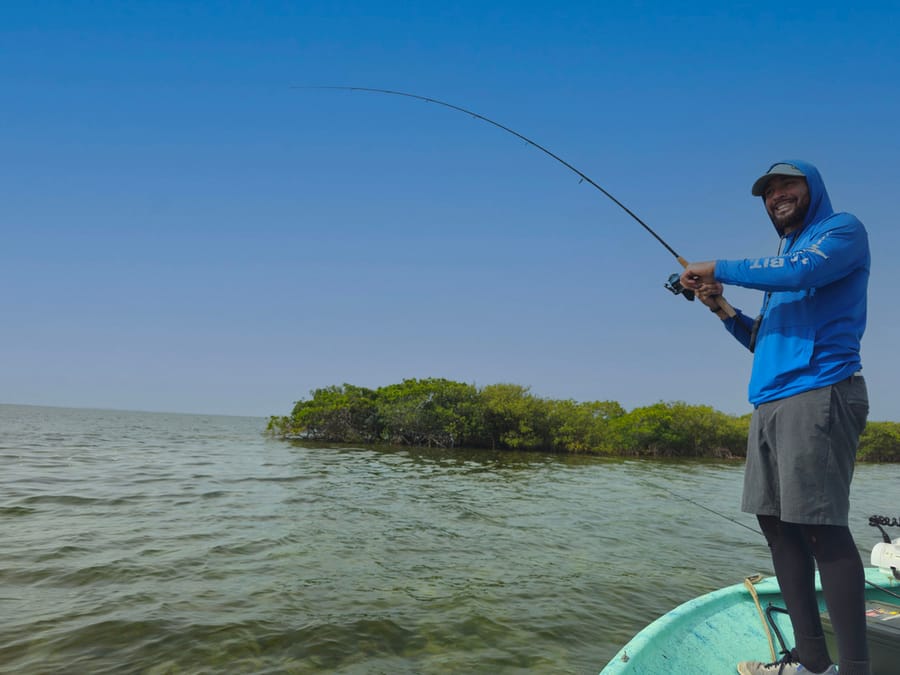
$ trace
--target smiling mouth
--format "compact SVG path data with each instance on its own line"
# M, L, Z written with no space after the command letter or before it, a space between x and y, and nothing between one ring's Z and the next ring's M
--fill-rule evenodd
M774 207L773 212L779 215L783 215L792 211L795 207L795 203L792 201L783 201L778 204Z

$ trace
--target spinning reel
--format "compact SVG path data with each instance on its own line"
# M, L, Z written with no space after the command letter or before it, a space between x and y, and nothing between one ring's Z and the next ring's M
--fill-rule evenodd
M689 301L693 301L695 298L695 292L692 290L684 287L680 280L680 274L676 272L670 275L666 284L665 283L665 288L676 295L682 295Z

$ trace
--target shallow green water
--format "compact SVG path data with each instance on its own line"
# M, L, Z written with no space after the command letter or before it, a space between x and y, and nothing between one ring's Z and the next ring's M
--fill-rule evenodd
M741 463L672 463L489 453L308 448L263 438L261 419L0 406L0 673L597 673L628 638L646 622L688 598L771 568L761 536L669 494L674 491L753 528L753 520L738 512ZM896 515L899 466L860 466L855 483L852 530L866 551L878 538L865 521L872 512Z

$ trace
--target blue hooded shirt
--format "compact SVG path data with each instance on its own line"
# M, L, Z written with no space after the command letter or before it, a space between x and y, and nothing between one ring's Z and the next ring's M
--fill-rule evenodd
M810 204L802 227L783 237L781 251L778 256L740 260L717 260L714 278L723 283L765 291L748 393L753 406L838 382L861 369L860 343L866 324L866 300L870 263L870 254L866 229L856 217L847 213L835 213L818 170L808 162L789 160L780 163L791 164L805 175L809 190ZM738 311L737 316L724 321L726 329L749 349L753 320Z

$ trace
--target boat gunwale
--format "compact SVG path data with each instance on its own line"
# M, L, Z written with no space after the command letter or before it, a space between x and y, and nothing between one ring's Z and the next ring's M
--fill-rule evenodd
M649 623L630 639L613 657L602 670L600 675L623 675L628 673L653 672L641 669L654 666L650 653L656 654L660 651L652 646L655 641L663 642L669 634L684 630L684 616L697 616L697 623L715 613L716 609L724 605L741 606L753 601L746 582L739 582L687 600ZM773 577L764 577L753 585L761 608L774 596L780 598L781 594L777 579ZM869 567L865 570L867 582L894 590L900 587L900 583L888 577L879 569ZM868 587L866 591L867 598L874 599L877 589ZM817 573L816 578L816 592L821 594L821 583Z

